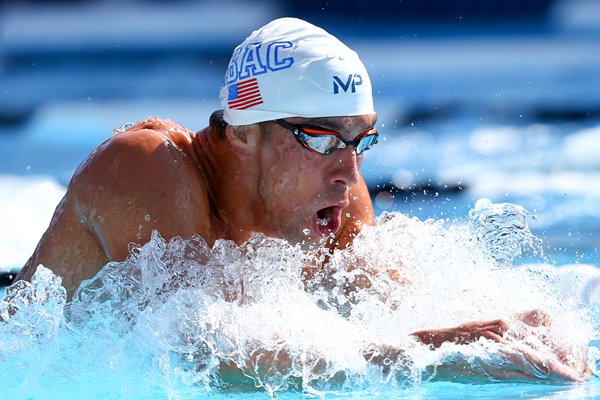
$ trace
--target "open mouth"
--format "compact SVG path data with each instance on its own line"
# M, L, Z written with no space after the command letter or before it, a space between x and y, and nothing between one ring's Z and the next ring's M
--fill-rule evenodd
M313 229L318 235L323 236L328 236L335 233L339 230L341 223L341 212L343 208L338 206L331 206L319 210L313 218Z

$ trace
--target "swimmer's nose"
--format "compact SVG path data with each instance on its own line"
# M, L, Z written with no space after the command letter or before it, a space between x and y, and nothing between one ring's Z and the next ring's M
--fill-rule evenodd
M333 172L330 178L332 183L341 184L348 187L357 183L359 178L359 157L356 153L354 146L348 146L342 149L337 149L331 156L334 163L333 168Z

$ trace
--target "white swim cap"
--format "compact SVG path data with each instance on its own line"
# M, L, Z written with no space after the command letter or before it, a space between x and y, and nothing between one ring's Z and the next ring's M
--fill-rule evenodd
M356 53L326 31L307 22L296 18L280 18L255 31L241 44L234 49L225 77L225 81L220 93L220 100L224 109L224 120L231 125L244 125L287 117L324 117L374 114L371 83L365 67Z

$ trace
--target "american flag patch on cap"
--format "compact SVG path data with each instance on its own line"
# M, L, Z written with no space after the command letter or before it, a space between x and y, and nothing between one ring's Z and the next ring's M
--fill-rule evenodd
M256 77L246 80L235 83L228 86L228 105L230 109L234 109L243 110L263 103Z

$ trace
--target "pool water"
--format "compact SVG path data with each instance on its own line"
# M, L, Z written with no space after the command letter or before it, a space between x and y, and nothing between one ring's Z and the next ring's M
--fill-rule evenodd
M210 399L304 398L379 399L383 398L570 399L600 398L600 379L595 376L583 384L496 382L482 372L503 364L514 349L483 341L466 346L446 345L432 352L409 337L414 330L453 326L467 321L503 318L511 322L513 342L549 359L556 359L555 349L566 349L596 369L600 353L600 157L600 95L597 8L592 1L563 3L565 14L542 26L468 31L383 27L352 32L356 25L332 25L364 59L373 81L380 143L366 154L361 170L369 186L379 220L378 226L361 234L353 251L340 252L330 262L326 283L305 288L300 271L309 256L283 242L258 236L241 247L222 241L210 249L197 237L165 242L158 233L122 263L109 264L93 279L84 283L73 303L66 303L60 279L42 267L32 283L11 287L0 304L0 399ZM267 16L268 8L227 2L231 24L206 20L224 10L174 9L183 31L215 41L191 43L176 30L162 34L164 11L127 8L154 31L152 35L132 22L111 27L105 24L115 12L111 5L62 11L61 21L95 21L87 25L104 29L76 35L61 29L62 23L30 23L54 20L53 9L27 7L2 9L3 48L0 57L0 82L3 110L15 110L17 117L0 126L0 273L17 272L32 253L78 164L118 126L154 115L174 120L193 130L201 129L211 112L220 107L216 99L230 46L240 40L229 24L241 30ZM457 361L480 375L471 382L434 382L435 369ZM371 344L384 344L402 350L402 357L390 358L383 369L366 362L360 351ZM357 278L346 267L366 259L362 272L375 284L370 289L357 291L349 302L342 289ZM527 328L515 315L538 308L549 312L554 322L550 327ZM269 354L279 354L292 361L283 367L269 363ZM243 366L248 376L220 370L222 364ZM226 24L229 36L212 34ZM411 282L400 286L395 276Z
M582 265L564 266L565 276L554 266L540 264L515 266L514 259L540 251L538 242L527 226L527 213L518 205L480 201L469 215L467 224L417 220L398 213L381 213L379 224L359 236L352 251L340 251L330 260L322 283L305 288L301 274L302 266L313 257L282 241L257 235L241 247L222 240L210 249L200 237L165 241L156 232L150 242L138 248L123 263L109 263L97 276L83 284L72 302L65 305L65 294L58 277L41 267L30 284L22 282L10 288L0 308L2 375L14 382L6 393L12 398L130 398L165 399L281 396L285 398L316 396L351 398L459 398L463 396L486 398L562 396L594 397L598 387L596 378L585 384L498 384L484 372L498 365L512 369L504 355L514 353L513 347L483 340L470 345L445 345L433 351L411 339L410 332L426 328L454 326L466 321L499 318L511 320L513 344L532 350L543 358L556 359L553 348L565 349L576 358L585 357L594 369L599 357L597 304L600 297L600 270ZM460 383L428 382L437 376L435 371L460 361L478 376ZM389 357L384 368L366 362L360 350L372 345L401 349L401 357ZM518 321L516 314L540 307L552 315L552 326L532 328ZM346 268L364 259L360 272L370 278L373 287L356 291L350 298L341 295L343 287L358 277ZM222 372L222 363L243 368L247 378L236 372ZM290 361L281 365L272 361L273 357ZM544 371L530 367L540 377L546 377Z

